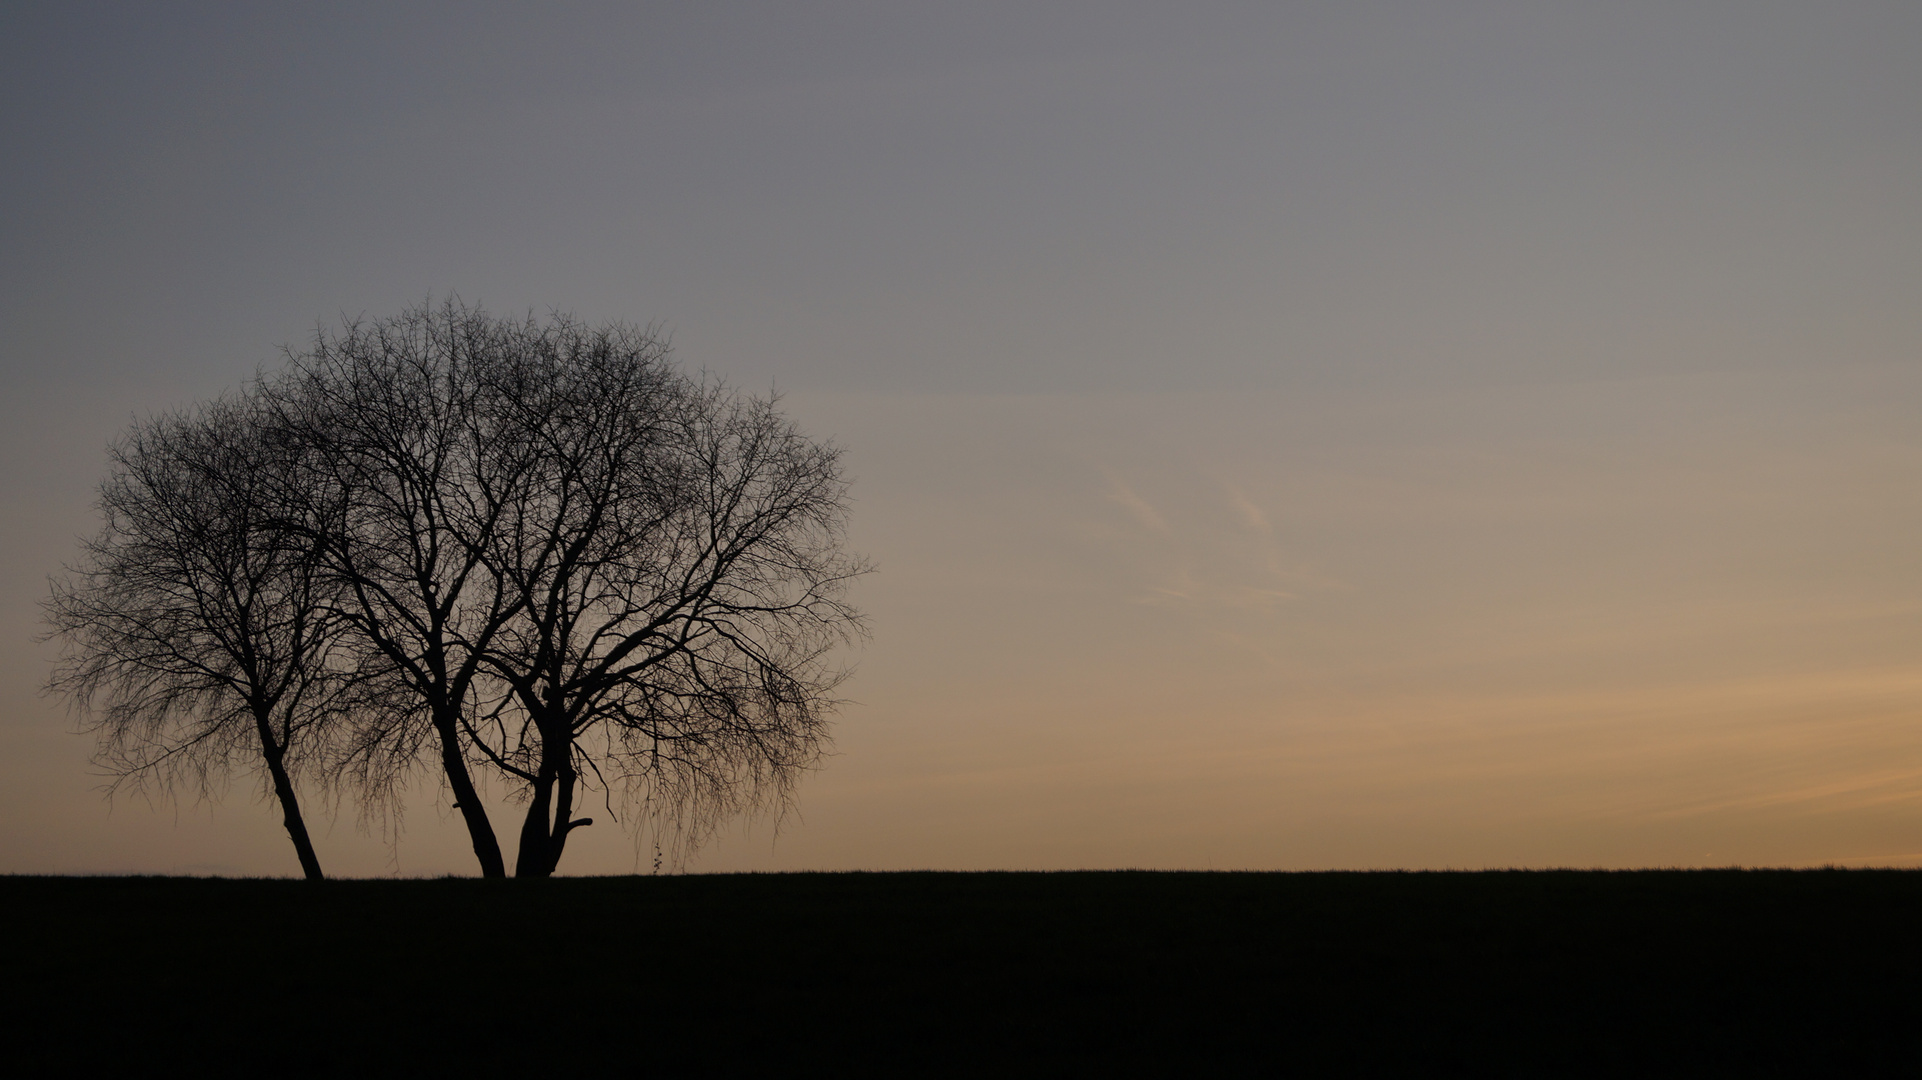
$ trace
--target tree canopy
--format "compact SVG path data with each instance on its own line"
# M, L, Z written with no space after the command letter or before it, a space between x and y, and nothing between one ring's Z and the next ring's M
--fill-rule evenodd
M514 871L522 877L552 874L593 790L685 851L734 814L786 807L798 778L824 753L839 680L832 652L864 631L845 589L867 566L844 548L849 500L837 448L804 437L769 399L679 372L658 333L624 324L589 326L567 316L508 320L451 301L320 331L280 369L223 402L139 426L115 451L100 503L109 520L47 605L68 652L51 685L70 694L100 738L100 760L119 775L177 782L176 760L195 762L196 777L238 762L240 717L253 717L259 752L295 831L293 776L304 773L376 803L421 767L437 774L464 821L483 875L505 875L505 857L479 792L498 782L525 805ZM310 876L319 875L303 831L294 837ZM197 552L168 561L147 555L154 546Z

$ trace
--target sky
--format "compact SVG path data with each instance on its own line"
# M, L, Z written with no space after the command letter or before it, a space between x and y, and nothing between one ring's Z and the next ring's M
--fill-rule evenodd
M57 647L36 639L47 581L91 531L107 443L134 421L236 388L325 325L453 294L502 314L555 311L662 327L684 368L773 392L804 431L842 446L855 497L851 543L879 567L851 596L871 617L828 758L783 819L740 823L685 863L686 870L1922 865L1922 64L1922 7L1908 3L697 4L60 4L0 8L0 641L0 872L297 874L278 816L245 771L218 801L106 799L75 717L41 690ZM352 804L309 812L323 866L347 875L474 873L463 828L430 778L415 787L399 830L360 820ZM571 838L563 873L645 873L653 851L626 813Z

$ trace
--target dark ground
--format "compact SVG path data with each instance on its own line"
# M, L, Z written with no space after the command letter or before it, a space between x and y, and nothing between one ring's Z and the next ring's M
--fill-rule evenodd
M523 1075L884 1074L1428 1074L1454 1071L1488 1075L1902 1072L1922 1068L1922 873L1905 871L1539 871L1472 873L928 873L707 876L506 881L301 881L137 878L0 878L0 909L8 933L0 1005L22 1074L117 1069L214 1073L512 1072Z

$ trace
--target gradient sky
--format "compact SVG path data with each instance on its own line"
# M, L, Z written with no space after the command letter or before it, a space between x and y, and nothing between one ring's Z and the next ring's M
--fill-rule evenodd
M552 308L667 327L683 364L781 392L805 430L845 445L857 501L853 542L881 567L854 595L873 617L831 758L778 834L764 821L708 847L692 868L1423 867L1922 864L1922 5L1733 3L144 5L7 4L0 24L0 657L0 872L296 873L278 817L244 775L217 806L104 802L63 704L39 695L54 647L33 642L47 579L89 531L104 445L137 416L219 394L341 314L378 316L450 291L503 314ZM395 843L342 809L316 840L330 874L474 872L463 829L427 782ZM652 858L604 820L570 841L564 872L629 872Z

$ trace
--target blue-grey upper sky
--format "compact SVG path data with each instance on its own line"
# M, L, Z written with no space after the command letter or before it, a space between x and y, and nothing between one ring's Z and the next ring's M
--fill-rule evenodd
M60 705L34 696L51 646L28 646L45 580L86 530L104 445L132 416L220 393L340 315L384 315L429 296L664 325L685 364L784 392L802 425L848 446L862 543L883 568L858 597L877 617L833 762L801 791L802 824L712 853L708 865L1439 865L1450 864L1922 858L1922 733L1904 734L1922 698L1922 560L1915 548L1922 441L1922 8L1912 4L540 4L14 4L0 12L0 519L0 704L6 711L0 869L90 868L283 870L271 820L242 781L219 812L251 839L124 805L108 820ZM458 841L422 810L399 847L404 872L459 868ZM345 812L334 840L344 869L392 866ZM578 869L627 869L633 854L611 830Z

